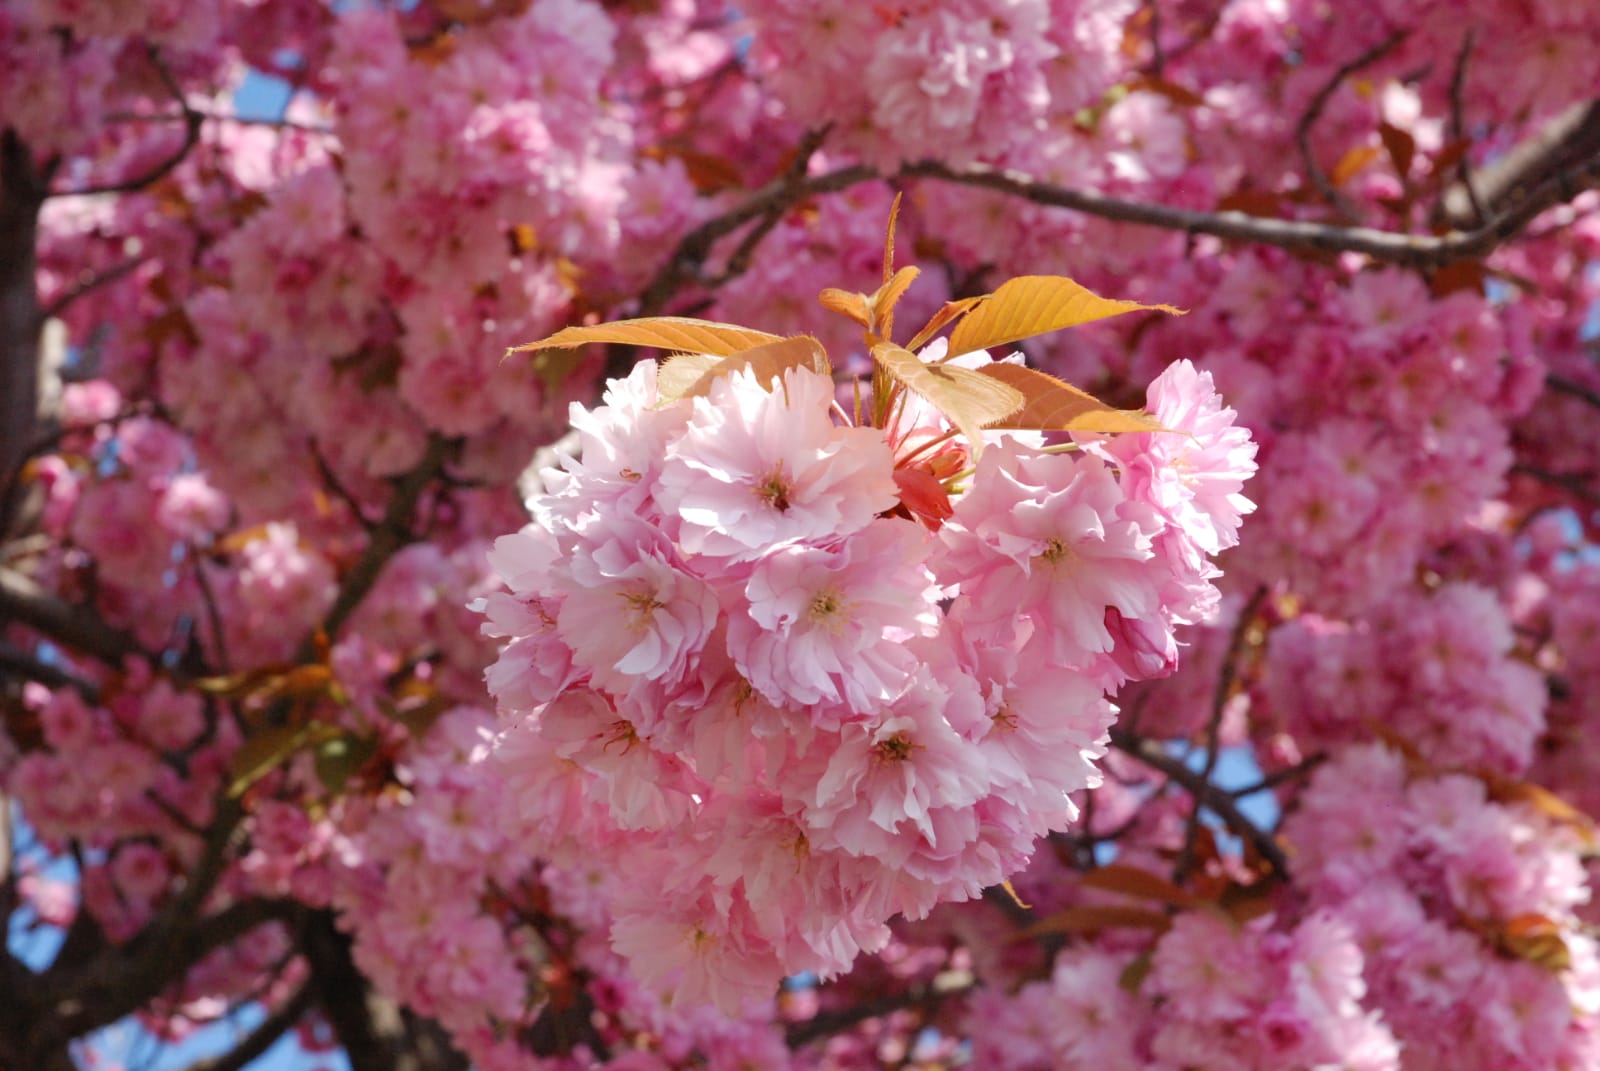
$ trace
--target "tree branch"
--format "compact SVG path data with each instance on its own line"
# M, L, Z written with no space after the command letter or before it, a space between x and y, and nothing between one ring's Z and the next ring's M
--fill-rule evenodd
M1355 208L1334 185L1315 157L1310 142L1310 133L1332 96L1351 75L1375 62L1393 50L1405 37L1404 32L1396 31L1384 40L1338 68L1314 96L1296 127L1296 143L1309 176L1328 202L1334 206L1347 221L1358 220L1359 214Z
M1228 790L1228 794L1235 799L1242 799L1277 787L1286 783L1308 775L1327 760L1327 755L1323 753L1316 753L1296 764L1262 777L1259 781L1244 787Z
M92 612L64 602L22 573L0 566L0 615L32 628L66 648L89 655L111 666L119 668L126 657L137 656L156 662L155 656L144 649L132 635L107 624Z
M35 681L52 688L72 687L87 701L92 703L97 701L99 690L94 684L66 671L60 667L43 662L30 653L0 639L0 681L9 675L16 678Z
M1467 137L1464 115L1464 94L1467 63L1476 38L1477 28L1472 26L1465 33L1455 61L1449 90L1451 138L1458 143ZM1463 151L1457 166L1459 185L1464 190L1472 214L1467 224L1474 227L1481 226L1486 218L1485 206L1478 195L1469 151Z
M732 209L699 225L681 239L674 252L642 292L639 316L658 315L684 282L697 277L716 242L753 220L784 211L809 197L840 190L881 177L866 165L854 165L819 175L796 179L791 172L781 176Z
M163 85L180 107L185 125L185 135L182 144L171 154L139 175L115 182L50 192L48 197L72 197L134 192L145 188L160 180L179 166L198 142L205 116L190 106L181 87L165 64L154 46L148 46L147 55Z
M1535 466L1523 463L1519 463L1512 466L1510 473L1527 476L1537 481L1559 489L1591 506L1600 507L1600 491L1596 490L1587 474L1581 473L1557 473Z
M343 579L334 603L323 620L322 631L329 637L334 636L373 588L388 560L403 547L415 539L412 529L412 516L423 494L441 473L454 448L452 441L435 434L430 436L424 456L416 466L396 481L395 490L383 517L371 531L365 552ZM313 640L309 638L301 645L299 661L310 661L314 656Z
M975 979L967 975L941 984L939 975L925 985L913 986L902 992L884 995L873 999L857 1001L837 1011L820 1013L811 1019L789 1026L784 1040L790 1049L796 1049L814 1041L831 1036L867 1020L908 1008L919 1008L930 1014L947 1000L970 992L976 985Z
M1575 103L1551 121L1537 134L1512 148L1501 157L1476 172L1474 185L1481 209L1491 217L1509 212L1528 198L1537 196L1548 183L1546 176L1570 172L1600 155L1600 99ZM1463 182L1452 185L1440 199L1435 214L1437 223L1458 228L1476 227L1482 217L1476 217L1471 192Z
M151 261L151 257L137 257L125 261L104 271L81 278L70 288L57 297L41 314L44 319L50 319L60 315L77 300L100 288L125 277Z
M1600 392L1575 381L1554 373L1546 375L1545 383L1548 389L1580 399L1591 406L1600 409Z
M312 985L308 983L299 988L289 999L269 1015L228 1052L213 1058L202 1060L189 1066L185 1071L242 1071L249 1064L264 1054L314 1006L314 994Z
M450 1044L438 1025L409 1015L392 1002L374 992L351 958L350 939L336 928L330 912L318 912L309 918L302 936L302 948L314 972L310 984L354 1071L466 1071L469 1063Z
M1356 226L1337 226L1305 221L1265 219L1236 211L1201 212L1131 201L1045 184L1019 172L981 168L956 170L934 160L907 165L899 174L980 187L1011 194L1033 203L1078 211L1100 218L1299 251L1362 253L1376 260L1414 268L1436 268L1457 261L1482 257L1524 229L1540 213L1600 183L1600 152L1548 176L1520 200L1475 230L1436 236L1406 234Z
M1287 877L1289 870L1287 857L1271 833L1258 827L1242 812L1233 796L1204 778L1180 759L1166 752L1159 743L1113 727L1110 735L1111 745L1161 773L1193 795L1197 806L1203 806L1217 814L1234 833L1249 841L1279 877Z
M1259 586L1242 608L1231 632L1213 695L1212 707L1204 738L1205 757L1199 780L1209 786L1218 760L1220 729L1227 705L1238 677L1238 662L1255 615L1267 592L1266 586ZM1182 848L1174 865L1174 881L1182 881L1192 863L1199 829L1200 807L1192 809L1187 823Z
M0 540L9 533L20 502L18 475L26 459L34 437L39 399L40 334L43 321L39 311L35 276L38 215L45 196L47 177L35 169L30 152L11 129L0 129Z
M291 901L260 899L239 901L212 915L197 918L198 910L174 910L190 899L188 889L132 940L122 945L101 944L96 955L81 967L62 974L52 967L29 993L13 994L12 999L22 998L30 1008L35 1026L29 1039L29 1051L45 1052L130 1015L182 980L195 963L215 949L227 946L260 926L273 922L293 922L304 909Z

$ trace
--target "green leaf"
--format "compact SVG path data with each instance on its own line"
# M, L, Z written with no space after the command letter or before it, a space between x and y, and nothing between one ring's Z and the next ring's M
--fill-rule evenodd
M1061 430L1110 433L1162 431L1166 429L1149 414L1139 410L1119 410L1106 405L1087 393L1053 376L1019 364L997 363L978 370L982 374L1015 388L1026 398L1022 409L990 427L996 429L1053 431Z
M657 391L662 403L708 395L716 379L743 369L751 369L764 387L792 368L807 367L823 376L831 376L831 367L826 352L818 340L811 336L799 335L771 341L719 359L700 354L683 354L669 359L657 372Z
M339 732L331 726L313 723L306 725L276 725L259 731L246 738L230 760L229 798L239 798L253 785L307 744L326 739Z
M1003 420L1023 407L1024 395L1012 386L973 370L946 364L926 364L912 352L890 342L879 342L870 349L875 362L898 383L926 400L947 417L967 439L974 458L982 449L982 429Z
M628 344L681 352L726 356L769 342L778 340L779 336L744 327L683 317L651 317L586 326L570 326L544 339L513 348L508 353L570 347L591 343Z
M378 743L373 739L343 733L324 741L317 746L314 755L315 771L320 782L331 793L341 793L351 778L359 772L376 752Z
M1005 282L985 301L972 310L956 327L950 339L950 353L956 355L1006 344L1053 331L1134 311L1155 310L1181 315L1183 311L1167 305L1148 306L1135 302L1102 298L1068 278L1055 276L1021 276Z

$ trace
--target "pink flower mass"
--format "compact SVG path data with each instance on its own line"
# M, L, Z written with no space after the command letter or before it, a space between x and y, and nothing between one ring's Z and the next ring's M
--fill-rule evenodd
M6 0L0 4L0 957L0 1071L143 1068L410 1071L1589 1071L1600 1068L1600 198L1600 6L1590 0L872 0Z
M630 852L677 859L677 875L654 901L629 907L613 930L613 946L647 978L670 984L671 1001L712 1000L726 1013L762 999L786 972L836 973L849 966L854 939L831 938L820 960L813 940L798 945L763 926L735 935L705 913L712 902L766 910L756 898L705 900L712 871L696 879L694 841L724 839L750 806L787 815L794 856L852 861L794 875L836 887L765 891L797 900L782 930L839 935L977 896L1026 862L1036 839L1075 817L1071 794L1093 786L1114 708L1101 693L1144 665L1165 671L1166 661L1112 655L1131 618L1170 634L1175 611L1163 596L1214 575L1189 558L1157 559L1151 541L1186 520L1203 534L1174 533L1193 544L1230 538L1247 503L1237 492L1252 468L1248 439L1185 362L1151 388L1194 430L1182 466L1187 488L1216 482L1219 494L1192 493L1165 515L1126 497L1116 467L1097 456L1053 454L1002 439L955 489L953 515L936 536L896 511L895 454L882 430L846 423L829 380L801 367L763 384L741 369L717 379L704 396L663 402L657 392L614 384L608 408L574 415L598 458L620 457L635 424L666 428L659 465L641 457L628 513L616 513L610 469L573 458L543 479L554 498L534 503L534 527L497 545L494 558L509 591L483 603L490 633L510 641L487 677L507 716L584 770L606 817ZM673 723L707 717L705 697L732 706L731 732L747 725L769 757L761 766L712 757ZM534 699L551 661L573 668L548 699ZM1147 445L1137 457L1148 487L1169 455ZM1122 615L1116 636L1105 625L1108 612ZM680 950L657 963L661 944ZM518 732L519 755L533 742Z

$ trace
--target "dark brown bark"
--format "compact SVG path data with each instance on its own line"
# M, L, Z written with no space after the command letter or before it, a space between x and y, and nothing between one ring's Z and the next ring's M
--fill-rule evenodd
M305 927L302 947L312 967L314 992L318 1003L330 1023L354 1071L467 1071L469 1062L449 1044L447 1035L437 1024L412 1015L372 989L351 958L351 939L336 928L331 913L313 915Z
M39 397L39 346L42 324L35 279L35 251L39 211L46 194L47 176L38 172L28 150L10 129L0 130L0 538L10 533L21 496L15 477L33 441Z

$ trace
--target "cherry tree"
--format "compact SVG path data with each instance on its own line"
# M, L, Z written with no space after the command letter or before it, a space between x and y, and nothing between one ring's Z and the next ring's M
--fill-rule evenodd
M1256 0L970 0L936 3L529 0L96 2L11 0L0 11L0 906L0 1067L54 1070L108 1062L94 1036L122 1022L174 1044L246 1007L256 1025L195 1069L242 1068L286 1036L364 1069L1122 1068L1575 1069L1600 1065L1600 958L1590 894L1600 790L1586 760L1600 727L1600 373L1593 315L1600 282L1600 15L1587 3L1263 3ZM238 110L239 89L269 79L288 99L274 116Z

